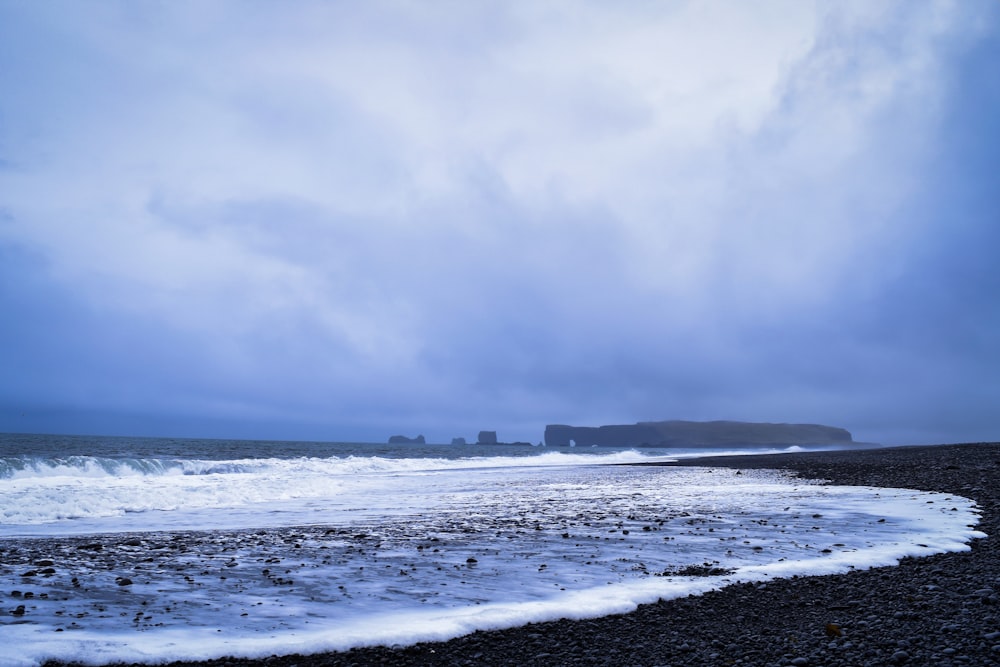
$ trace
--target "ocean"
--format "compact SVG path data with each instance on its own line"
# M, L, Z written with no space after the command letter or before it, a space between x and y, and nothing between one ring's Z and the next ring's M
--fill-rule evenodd
M693 450L245 441L0 434L0 599L0 665L38 665L51 658L96 664L316 652L376 644L401 645L551 619L595 617L632 610L639 604L702 592L736 582L763 582L778 576L827 574L896 563L901 557L967 549L976 537L977 507L963 497L908 490L833 486L797 479L776 471L628 465L699 455Z

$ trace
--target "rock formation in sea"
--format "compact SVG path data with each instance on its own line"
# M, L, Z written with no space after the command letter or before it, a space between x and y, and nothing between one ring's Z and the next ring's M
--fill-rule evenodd
M608 425L596 427L584 427L564 425L548 425L545 430L545 445L550 446L581 446L716 447L812 445L843 445L853 443L852 435L846 429L814 424L764 423L729 421L715 421L703 422L670 420L669 421L641 422L630 425Z
M478 435L477 444L482 445L494 445L498 443L496 431L487 431L483 430L485 431L480 431Z
M421 434L414 438L410 438L402 435L392 435L388 440L388 444L426 444L425 437Z
M466 439L463 437L454 437L456 438L452 438L451 443L453 445L466 445L467 443Z

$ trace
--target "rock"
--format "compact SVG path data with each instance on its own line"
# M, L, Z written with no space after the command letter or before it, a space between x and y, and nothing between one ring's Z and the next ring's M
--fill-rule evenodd
M466 439L463 437L457 437L452 439L451 444L454 445L466 445L467 443Z
M478 435L477 444L482 445L494 445L498 443L497 436L497 431L480 431Z
M23 616L25 613L25 606L23 605L18 605L15 610L11 611L10 613L15 616Z
M421 434L413 438L401 435L392 435L388 440L388 444L426 444L425 436Z

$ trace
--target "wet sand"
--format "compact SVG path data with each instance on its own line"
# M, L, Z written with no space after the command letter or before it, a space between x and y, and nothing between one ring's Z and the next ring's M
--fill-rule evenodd
M791 665L1000 665L1000 488L1000 443L969 444L735 457L710 457L672 464L746 469L775 468L837 484L908 488L961 495L976 500L984 514L978 528L990 537L974 541L970 551L903 560L900 565L831 576L779 579L763 584L740 584L703 595L645 605L628 614L581 621L556 621L491 632L478 632L448 641L403 647L370 647L339 653L279 656L261 660L225 659L179 665L259 667L264 665L284 667L319 665Z

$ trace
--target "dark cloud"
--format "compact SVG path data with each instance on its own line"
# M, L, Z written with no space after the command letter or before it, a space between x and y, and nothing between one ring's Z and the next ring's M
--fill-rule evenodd
M901 2L876 13L836 7L815 18L801 4L781 22L742 22L739 32L687 15L589 7L591 21L554 24L535 14L477 9L432 26L440 40L427 39L428 19L378 5L359 14L303 2L298 11L226 22L228 9L174 8L155 20L126 6L108 6L69 31L72 15L1 10L23 29L24 55L0 49L14 76L0 83L0 156L13 167L0 172L5 215L0 220L0 361L0 430L62 431L377 440L399 431L443 441L493 427L510 439L539 440L545 422L592 424L666 418L813 421L844 426L866 441L910 442L996 438L1000 324L998 108L996 8L975 3L943 10L935 20ZM347 39L351 24L367 26L372 40ZM62 38L46 51L30 35Z

